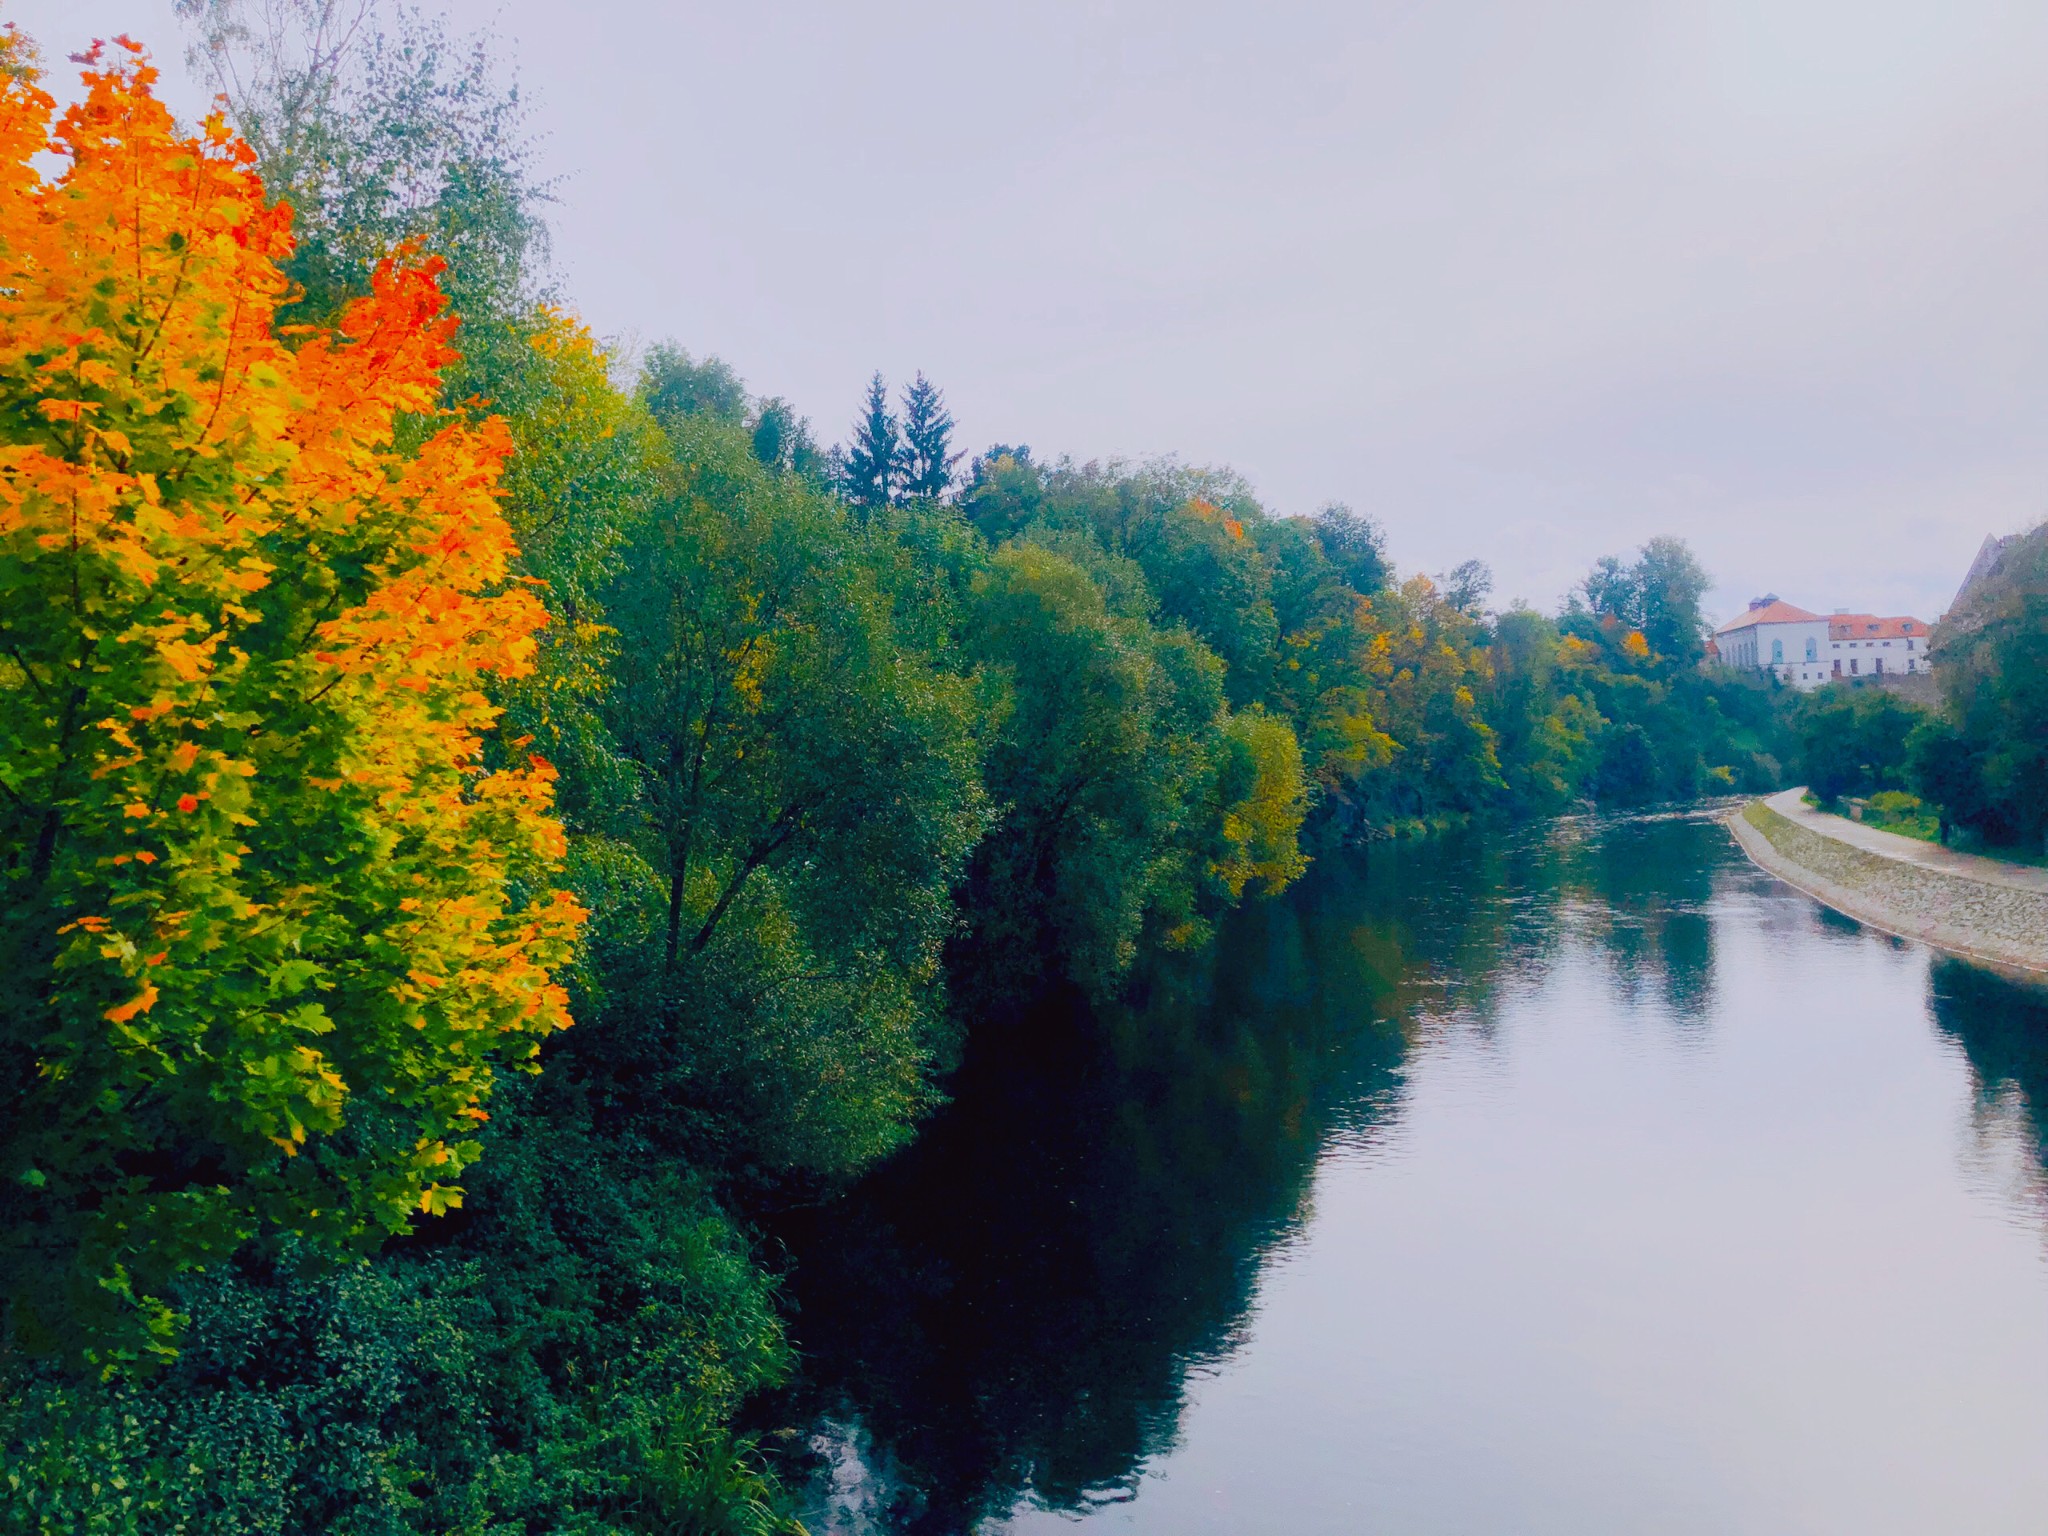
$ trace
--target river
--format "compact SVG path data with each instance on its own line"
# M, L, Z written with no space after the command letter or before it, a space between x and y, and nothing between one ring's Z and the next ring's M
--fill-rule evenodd
M1509 838L1451 837L1324 859L1293 891L1237 913L1210 955L1161 971L1142 1006L1091 1019L1056 1009L983 1033L928 1134L843 1200L782 1222L804 1379L781 1409L785 1441L810 1447L814 1533L1470 1533L2036 1533L2048 1529L2048 1007L2043 998L1849 923L1753 869L1704 815L1559 821Z

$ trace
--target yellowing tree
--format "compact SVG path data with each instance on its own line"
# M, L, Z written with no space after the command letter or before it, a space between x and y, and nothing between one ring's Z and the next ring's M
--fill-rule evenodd
M529 670L544 610L507 571L515 551L495 490L509 441L495 421L474 428L436 411L439 372L455 358L432 263L387 262L333 334L276 335L290 210L267 204L248 151L215 117L195 139L178 135L135 44L87 56L84 100L57 119L13 39L0 87L0 1286L16 1336L33 1347L68 1347L105 1366L171 1349L177 1322L158 1294L166 1279L286 1230L329 1252L355 1251L456 1202L497 1063L528 1061L569 1016L551 972L565 961L581 912L549 883L563 847L546 763L487 743L496 715L483 683Z
M1299 833L1308 809L1307 788L1298 741L1287 722L1256 705L1229 718L1219 782L1223 799L1220 833L1222 853L1210 869L1234 901L1241 897L1248 883L1256 881L1267 895L1279 892L1306 871L1308 860L1299 845Z

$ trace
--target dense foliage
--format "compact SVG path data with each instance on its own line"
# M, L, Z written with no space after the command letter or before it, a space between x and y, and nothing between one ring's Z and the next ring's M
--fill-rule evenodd
M1943 808L1946 817L1995 846L2016 846L2036 854L2048 853L2048 525L2030 531L2005 549L1994 572L1936 629L1930 650L1942 685L1945 709L1909 742L1910 761L1922 795Z
M1814 795L1825 802L1903 790L1909 783L1905 745L1927 718L1926 710L1898 695L1878 689L1828 687L1801 700L1794 714L1793 727L1802 777Z
M1198 949L1230 906L1288 886L1315 849L1461 822L1775 785L1786 750L1775 691L1701 666L1703 575L1675 540L1602 563L1562 615L1486 611L1486 567L1397 579L1378 524L1343 507L1279 517L1235 475L1170 462L1077 464L998 445L962 472L943 395L920 374L895 404L877 376L846 447L826 453L786 401L753 396L729 365L661 345L629 367L551 302L539 265L543 199L482 56L420 30L349 32L331 0L276 0L256 26L229 0L188 0L239 127L179 134L134 58L88 65L89 101L59 125L60 179L36 171L50 110L16 41L0 130L0 417L5 1000L0 1032L7 1355L0 1357L1 1529L264 1532L775 1530L784 1523L762 1451L732 1429L739 1406L787 1368L773 1282L752 1250L747 1213L832 1191L905 1141L941 1095L964 1027L1028 1033L1033 998L1117 999L1146 953Z

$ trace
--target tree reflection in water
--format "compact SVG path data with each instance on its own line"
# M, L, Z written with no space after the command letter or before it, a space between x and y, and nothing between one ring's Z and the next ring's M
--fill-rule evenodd
M1302 1226L1318 1151L1333 1133L1368 1145L1397 1112L1404 1063L1413 1045L1435 1027L1485 1027L1499 988L1531 982L1575 935L1604 952L1620 989L1656 992L1679 1019L1695 1015L1713 985L1707 906L1716 869L1728 861L1725 833L1697 818L1563 821L1514 840L1454 836L1325 859L1290 893L1238 912L1213 950L1152 974L1141 1005L1092 1015L1070 999L1002 1026L977 1027L947 1108L912 1148L838 1203L781 1218L805 1380L776 1410L783 1423L809 1424L839 1483L819 1530L959 1532L1025 1495L1067 1508L1125 1495L1145 1461L1172 1442L1188 1375L1228 1355L1244 1332L1260 1267Z
M2017 983L1955 960L1936 959L1929 974L1930 1009L1939 1028L1962 1048L1977 1084L1975 1122L1982 1149L1994 1155L2000 1148L2018 1153L2007 1173L2020 1179L2033 1205L2048 1204L2048 1185L2041 1173L2048 1160L2048 988Z

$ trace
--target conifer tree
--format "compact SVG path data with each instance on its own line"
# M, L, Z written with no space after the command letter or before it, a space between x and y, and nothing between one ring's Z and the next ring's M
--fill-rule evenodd
M903 396L903 441L901 457L901 484L904 497L936 501L944 498L953 485L955 467L963 454L949 451L954 420L946 409L942 392L920 372Z
M866 395L864 414L854 427L852 445L845 451L841 473L842 487L846 500L855 507L869 510L888 506L896 502L903 464L903 446L899 421L888 408L886 383L878 370L873 377Z

